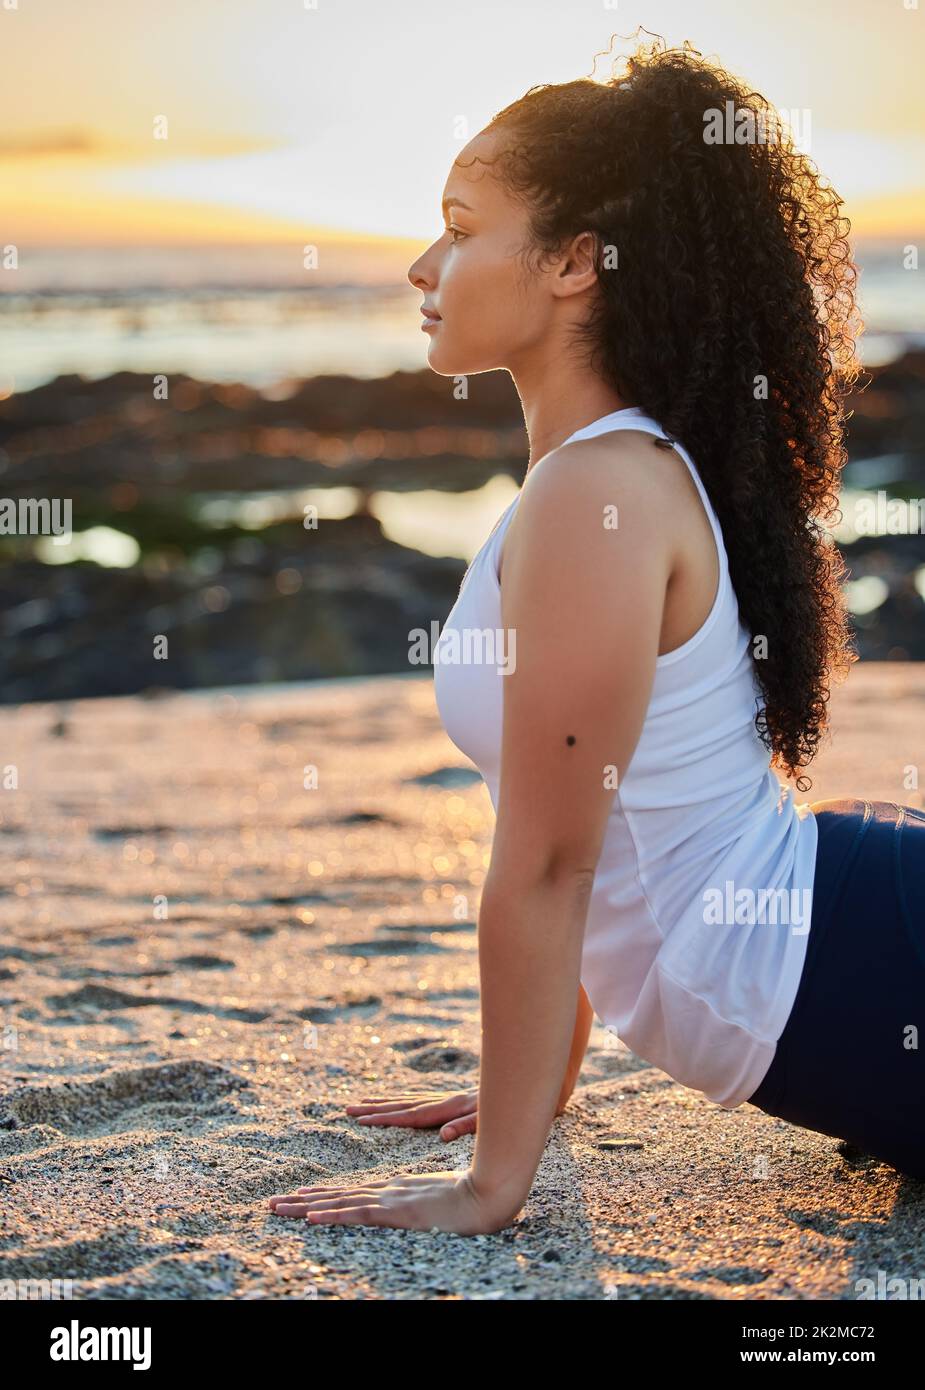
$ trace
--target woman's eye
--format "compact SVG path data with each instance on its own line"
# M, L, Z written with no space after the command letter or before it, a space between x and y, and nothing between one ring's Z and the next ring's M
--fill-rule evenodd
M451 225L448 229L450 231L453 238L453 245L458 244L456 237L459 236L464 238L468 235L460 231L460 229L456 228Z

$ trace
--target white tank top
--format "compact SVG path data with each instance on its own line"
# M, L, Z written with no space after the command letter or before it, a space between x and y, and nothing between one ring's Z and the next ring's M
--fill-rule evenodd
M657 658L653 689L639 741L614 795L590 898L581 964L581 980L598 1018L636 1054L725 1107L732 1110L754 1093L769 1068L798 988L808 942L818 829L808 803L794 804L792 790L778 779L753 723L763 700L752 663L750 635L741 622L719 521L687 450L674 444L693 477L713 529L720 565L718 593L704 625L680 647ZM441 721L452 742L479 768L497 812L500 777L504 666L495 650L491 663L471 659L481 645L465 631L502 633L498 556L519 492L468 568L434 652L435 695ZM624 428L665 435L660 426L636 407L610 413L573 433L565 443Z

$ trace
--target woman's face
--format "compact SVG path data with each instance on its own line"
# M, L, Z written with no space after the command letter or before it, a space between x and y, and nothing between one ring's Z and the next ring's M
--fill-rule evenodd
M428 330L428 365L440 375L465 375L503 368L514 371L547 332L554 304L545 276L524 266L518 254L527 243L527 208L509 198L489 167L475 163L465 169L455 161L443 190L444 232L409 268L408 280L423 293L422 305L441 316ZM467 165L474 154L489 159L498 151L500 136L483 131L468 144L458 159ZM422 315L422 324L432 322Z

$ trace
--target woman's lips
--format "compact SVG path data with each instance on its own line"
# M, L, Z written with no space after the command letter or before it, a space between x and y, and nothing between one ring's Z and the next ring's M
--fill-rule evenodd
M421 325L422 331L427 331L437 326L442 320L436 317L431 317L425 317Z

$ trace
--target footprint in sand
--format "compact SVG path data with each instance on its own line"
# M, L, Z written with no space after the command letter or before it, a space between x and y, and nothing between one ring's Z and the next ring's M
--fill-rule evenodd
M177 1129L179 1120L187 1131L191 1120L202 1130L210 1129L217 1113L236 1120L241 1110L232 1093L249 1088L249 1082L228 1068L202 1061L190 1060L111 1070L85 1081L69 1080L42 1085L24 1085L9 1092L4 1101L5 1117L19 1127L45 1124L70 1135L89 1136L155 1129Z
M247 1008L221 1007L190 1000L160 995L137 995L105 986L90 984L68 993L50 996L47 1001L50 1007L60 1011L71 1011L75 1009L114 1010L144 1007L163 1007L193 1013L208 1013L220 1018L243 1022L263 1022L270 1012Z

